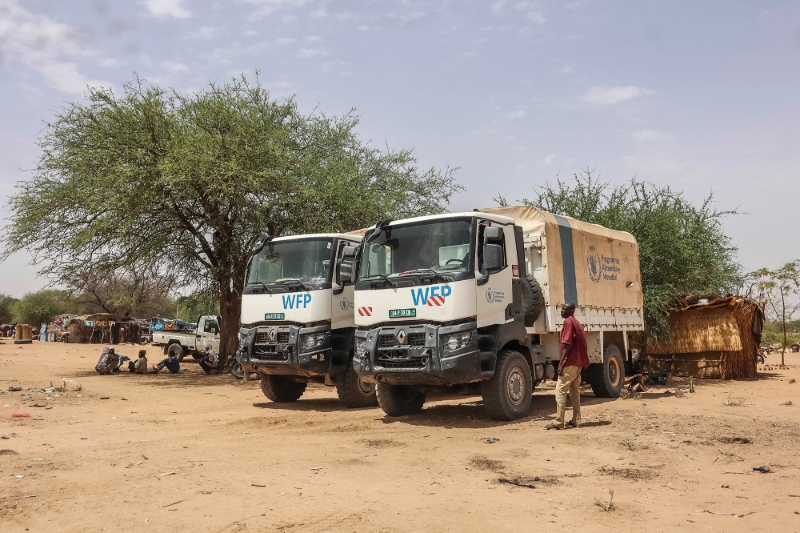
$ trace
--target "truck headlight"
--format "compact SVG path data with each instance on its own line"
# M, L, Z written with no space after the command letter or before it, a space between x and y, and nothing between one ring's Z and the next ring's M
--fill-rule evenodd
M466 347L471 343L473 332L469 331L470 332L465 332L443 335L441 338L442 345L445 352L457 351Z
M354 350L355 354L363 354L366 350L365 343L366 345L366 339L360 338L355 338L354 346Z
M304 352L312 350L322 345L326 339L327 333L323 333L307 334L301 336L301 347Z

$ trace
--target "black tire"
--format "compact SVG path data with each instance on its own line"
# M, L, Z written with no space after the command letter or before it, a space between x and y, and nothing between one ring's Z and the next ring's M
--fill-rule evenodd
M376 388L374 384L362 382L357 374L354 370L350 361L345 371L339 375L336 384L337 394L342 403L349 408L375 407L378 403L376 392Z
M173 343L168 346L167 352L167 356L172 356L178 358L179 361L183 361L185 354L183 347L178 343Z
M422 408L424 404L426 396L424 391L416 387L406 386L396 386L379 383L376 387L376 393L377 401L382 410L389 416L394 417L418 413Z
M530 367L522 354L511 350L501 350L498 354L494 375L481 383L481 392L484 403L484 407L489 417L495 420L514 420L526 416L529 410L532 398L532 379Z
M602 364L590 364L588 371L588 380L596 397L611 398L618 398L624 386L624 363L623 358L619 349L615 344L606 344L603 348L603 357L604 359Z
M297 401L303 394L306 388L306 383L297 381L294 377L261 374L261 388L264 395L273 402L284 403Z
M532 327L534 323L544 309L544 297L541 287L531 274L521 280L522 294L522 299L524 314L524 322L527 327Z
M239 380L244 379L244 372L241 363L235 360L231 364L230 372L232 376Z

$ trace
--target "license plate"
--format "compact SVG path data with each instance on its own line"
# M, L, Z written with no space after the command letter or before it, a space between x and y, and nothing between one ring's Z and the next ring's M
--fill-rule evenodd
M409 309L397 309L389 311L389 318L416 317L416 308L411 308Z
M284 320L286 314L282 313L268 313L266 314L265 315L265 321L274 320Z

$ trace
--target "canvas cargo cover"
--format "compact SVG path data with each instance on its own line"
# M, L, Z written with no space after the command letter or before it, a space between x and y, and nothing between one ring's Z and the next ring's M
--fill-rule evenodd
M521 227L525 238L542 238L542 264L546 305L559 306L570 301L578 306L599 309L642 309L643 303L638 246L635 239L630 233L608 229L602 226L579 221L570 217L551 214L528 206L484 208L480 211L510 217Z

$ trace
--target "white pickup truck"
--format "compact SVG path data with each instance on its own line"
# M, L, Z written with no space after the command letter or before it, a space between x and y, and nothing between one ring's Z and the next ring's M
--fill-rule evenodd
M174 356L181 360L187 355L191 355L196 359L201 359L206 345L210 343L215 351L219 351L219 341L220 321L218 316L200 316L195 330L153 330L152 346L163 346L165 354Z

